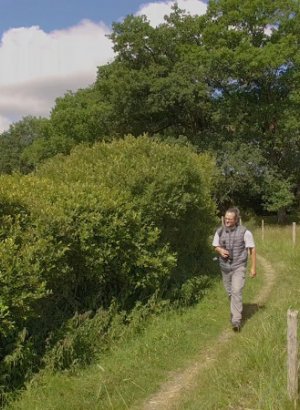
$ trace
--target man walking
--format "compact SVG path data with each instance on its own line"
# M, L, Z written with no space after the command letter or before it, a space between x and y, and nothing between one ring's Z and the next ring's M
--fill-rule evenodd
M212 244L219 255L219 262L224 286L230 300L231 319L232 325L234 331L239 331L241 326L242 312L242 292L245 282L245 278L248 255L248 251L251 258L250 277L256 277L256 256L255 245L252 233L240 224L240 214L238 208L230 208L225 212L224 226L219 228L216 232Z

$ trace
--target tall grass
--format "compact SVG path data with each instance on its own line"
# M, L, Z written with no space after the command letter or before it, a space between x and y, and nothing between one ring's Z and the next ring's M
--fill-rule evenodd
M11 404L10 409L104 409L114 409L141 408L144 400L160 388L158 387L174 373L181 371L199 359L199 355L209 346L214 346L215 358L204 372L200 373L195 382L195 388L184 393L176 405L176 409L224 409L281 410L293 408L287 397L286 386L286 312L289 307L298 309L300 304L300 240L293 249L291 228L266 228L264 242L258 229L255 236L259 253L264 256L271 262L277 277L272 293L267 303L248 319L240 334L236 334L227 342L217 342L219 334L229 326L229 308L223 288L219 280L197 306L175 311L166 312L148 321L138 334L128 335L111 346L110 351L100 357L93 366L73 372L40 375L27 389L17 401ZM244 304L251 304L261 287L265 286L262 268L258 265L258 277L254 280L248 279L244 293Z

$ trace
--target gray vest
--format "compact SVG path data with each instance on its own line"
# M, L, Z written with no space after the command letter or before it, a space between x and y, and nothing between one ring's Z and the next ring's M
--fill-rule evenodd
M243 226L238 225L237 227L231 228L222 227L218 229L219 239L220 246L228 250L231 256L227 259L219 257L219 261L220 265L222 271L228 272L242 266L246 266L248 256L248 252L245 246L244 237L245 231L246 233L246 228Z

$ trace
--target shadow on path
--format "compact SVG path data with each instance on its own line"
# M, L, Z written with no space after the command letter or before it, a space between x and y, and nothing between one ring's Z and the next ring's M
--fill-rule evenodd
M246 322L260 310L261 310L265 309L265 305L263 305L256 303L245 303L247 304L243 304L242 324L242 328L246 323Z

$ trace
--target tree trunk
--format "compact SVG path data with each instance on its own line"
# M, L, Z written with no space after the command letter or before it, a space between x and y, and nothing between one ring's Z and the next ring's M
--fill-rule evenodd
M286 209L284 208L282 208L277 211L277 220L279 224L283 224L286 223L287 217Z

